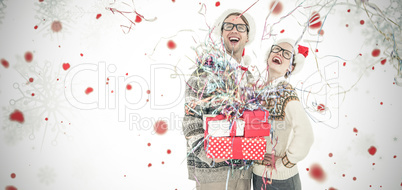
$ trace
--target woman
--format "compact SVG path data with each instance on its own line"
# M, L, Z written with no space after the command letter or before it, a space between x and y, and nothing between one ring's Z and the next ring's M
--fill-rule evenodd
M313 142L313 134L311 125L302 105L298 98L294 89L286 82L286 78L300 70L308 53L308 48L303 46L297 46L297 48L293 48L294 40L288 39L282 39L272 46L267 60L268 72L268 83L275 90L270 95L266 102L262 104L268 108L270 115L270 121L273 132L271 136L267 137L267 152L264 157L264 160L256 163L253 169L253 184L254 190L268 189L301 190L301 184L296 163L306 157Z

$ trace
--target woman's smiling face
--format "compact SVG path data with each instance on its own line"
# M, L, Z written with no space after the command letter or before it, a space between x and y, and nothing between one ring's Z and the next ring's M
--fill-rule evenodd
M293 47L291 44L285 42L275 45L280 47L273 47L280 51L279 52L273 53L271 47L271 52L267 60L268 68L268 70L270 77L277 78L281 77L285 75L289 68L292 55ZM289 58L289 52L290 54L290 59L286 59ZM291 71L294 67L292 66ZM284 55L288 55L286 56L284 58ZM281 48L281 50L278 49Z

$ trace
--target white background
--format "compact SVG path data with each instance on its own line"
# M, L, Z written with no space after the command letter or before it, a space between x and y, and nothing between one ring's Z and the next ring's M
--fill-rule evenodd
M216 1L109 1L45 1L5 0L0 2L0 58L9 61L8 69L0 65L0 104L1 108L0 153L0 189L12 185L19 189L193 189L196 183L187 179L186 154L186 142L181 129L181 119L183 115L183 98L185 81L193 69L193 62L196 55L192 48L205 41L208 28L216 23L215 19L228 9L247 10L255 1L237 2L222 0L219 6L215 5ZM402 87L393 83L397 71L394 67L397 61L391 61L392 43L375 30L366 13L354 1L344 2L305 1L302 6L285 18L300 2L282 1L283 9L279 15L271 15L268 19L269 27L280 20L271 30L278 37L300 38L310 14L326 5L320 12L321 20L328 14L323 26L324 36L317 36L317 30L308 29L300 43L311 48L302 73L291 77L290 81L297 89L313 125L315 141L308 156L298 164L303 189L402 189L402 163L400 116L402 109ZM277 38L266 36L267 40L261 41L264 29L264 20L268 14L270 1L259 1L246 12L253 17L255 25L255 37L246 48L246 55L252 64L264 71L266 49ZM400 2L381 1L371 1L395 23L402 24ZM136 11L145 17L126 34L120 26L130 26L129 19L135 21L135 13L126 13L127 18L116 12L112 13L108 7L130 12ZM85 66L91 66L97 69L99 62L105 62L109 84L98 80L99 71L95 70L79 70ZM306 169L317 163L323 168L326 178L322 181L314 180ZM169 130L163 135L154 134L153 125L158 120L166 120ZM8 118L17 109L24 114L24 123L13 122ZM401 41L400 32L395 25L389 24L379 29L389 32L391 26L395 28L396 41ZM58 32L51 31L52 21L60 21L63 28ZM71 105L72 97L66 98L66 92L72 92L74 98L83 104ZM33 62L27 63L24 58L24 53L33 52ZM133 79L131 91L122 90L129 79ZM327 110L323 112L317 112L315 103L325 105ZM175 49L169 49L166 43L172 39L177 45ZM372 145L378 149L374 155L370 155L368 150ZM379 57L370 55L374 49L381 49ZM63 62L72 66L66 72L62 67ZM172 78L174 65L178 70L177 78ZM95 90L87 95L84 91L90 86ZM89 103L95 103L94 109L85 109ZM140 106L140 109L130 109L123 106ZM388 59L384 66L379 62L384 58ZM329 81L333 84L331 89L324 83ZM202 6L205 17L198 13ZM102 85L107 88L105 92L99 90ZM65 81L69 76L75 76L71 81ZM30 77L35 78L33 83L27 82ZM81 71L72 75L73 68ZM157 68L165 67L165 69L153 70L152 65ZM120 76L126 83L117 82ZM122 113L125 121L118 120ZM318 89L321 93L308 93ZM16 178L10 178L12 173L16 174ZM97 13L103 15L96 20ZM100 102L106 106L101 109Z

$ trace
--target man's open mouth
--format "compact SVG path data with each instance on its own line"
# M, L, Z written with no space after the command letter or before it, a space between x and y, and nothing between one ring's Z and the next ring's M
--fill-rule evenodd
M239 38L235 37L230 37L230 41L233 42L238 42L239 40Z
M234 45L239 42L240 39L237 37L229 37L230 42L233 46Z

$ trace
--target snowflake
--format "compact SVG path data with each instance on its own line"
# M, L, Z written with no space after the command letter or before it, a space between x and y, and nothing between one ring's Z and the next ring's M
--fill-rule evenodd
M399 86L401 82L398 82L401 78L402 61L397 59L397 55L401 57L402 53L401 49L400 44L402 44L402 36L401 32L402 22L402 15L400 11L402 8L402 2L398 0L391 0L389 6L383 10L379 10L375 5L367 6L367 10L369 10L374 13L368 15L373 15L371 19L373 23L369 22L370 26L365 28L361 33L366 36L368 41L375 41L375 43L381 42L385 48L384 55L385 53L387 61L391 64L398 70L399 76L398 75L394 78Z
M384 12L385 15L390 16L390 17L395 19L396 23L400 26L402 26L402 16L401 12L402 8L402 2L399 0L391 0L391 4L390 5Z
M66 8L66 2L63 1L65 0L51 0L53 1L48 1L36 2L35 4L39 9L36 11L42 15L46 16L49 18L58 18L66 11L65 6Z
M46 166L39 169L38 177L40 182L45 184L48 185L52 183L54 183L55 177L57 176L55 172L54 173L54 169L47 166Z
M64 85L61 80L64 76L64 72L60 72L61 68L57 69L54 69L54 64L48 61L41 65L38 64L34 61L28 64L20 59L19 57L16 66L14 67L26 82L21 84L17 83L14 83L13 87L20 92L21 97L9 101L10 107L4 108L5 118L4 116L3 130L5 130L5 139L8 144L13 144L27 136L33 141L36 137L35 133L38 131L43 132L42 143L42 147L49 127L55 134L51 144L57 145L57 138L59 134L66 130L66 126L71 124L65 121L67 120L66 114L67 102L64 95ZM19 110L23 113L24 119L24 123L19 123L8 119L10 115L14 110Z
M8 7L4 4L4 0L0 0L0 25L2 22L3 17L4 19L4 9Z
M111 5L108 1L102 0L104 1L94 1L91 7L92 8L87 9L87 12L89 12L93 14L88 14L87 17L82 18L82 22L83 22L87 23L81 31L82 34L81 41L87 41L87 43L82 43L84 44L88 44L86 48L88 49L99 46L100 41L99 39L103 38L102 33L98 31L104 31L109 29L109 27L116 24L116 19L115 21L114 17L110 16L110 11L104 8ZM97 15L99 14L101 15L98 19Z
M361 27L361 34L365 39L365 43L361 50L368 47L376 47L381 50L381 56L378 58L373 58L367 54L370 52L362 52L364 55L353 60L355 66L352 70L359 76L365 75L368 76L373 66L381 60L385 59L397 69L401 69L400 65L402 64L397 62L395 50L399 48L398 55L401 57L400 47L398 47L402 42L402 36L400 28L402 25L402 16L400 12L402 8L402 2L397 0L390 0L390 3L388 7L381 9L379 8L380 4L375 4L368 1L364 2L356 1L356 5L348 3L348 7L344 10L347 17L341 17L341 24L343 28L347 23L349 31L355 28L353 27L361 24L358 22L363 19L363 27ZM395 37L395 42L393 38L393 34ZM396 45L394 50L394 42ZM396 81L399 78L395 78Z
M356 4L349 3L348 2L346 7L342 5L337 5L336 8L335 14L332 15L335 17L339 17L339 15L343 15L340 18L340 28L348 28L348 30L352 30L355 29L356 26L360 25L359 22L359 21L367 17L366 14L363 10L356 7Z
M4 107L2 112L6 114L4 115L3 116L3 124L2 128L4 132L3 140L9 145L14 145L18 142L24 139L24 137L28 136L30 135L30 131L25 129L24 125L14 121L10 121L9 118L10 113L12 113L15 109L11 107ZM28 122L24 122L25 125L30 125L26 123Z
M2 128L4 132L3 140L9 145L14 145L18 142L22 140L24 136L28 136L29 135L29 131L24 129L20 123L14 122L9 120L8 115L4 117L3 118L3 124ZM5 111L5 107L4 109L3 107L4 113L10 113L15 110L8 111Z
M37 15L34 17L39 20L38 27L40 32L45 31L44 36L52 35L59 33L63 31L63 33L68 33L72 23L82 17L85 11L81 8L67 3L71 3L71 1L61 0L53 0L51 1L44 1L35 3Z
M400 30L396 24L402 27L402 14L399 12L402 8L402 3L398 0L391 0L391 4L385 9L380 11L384 14L384 17L375 12L371 7L367 6L366 7L369 12L369 15L371 15L370 12L374 13L374 16L372 16L372 25L369 19L367 19L367 23L369 26L365 28L362 32L363 35L367 37L368 40L372 40L376 43L384 41L385 37L384 34L386 35L389 37L395 32L396 40L399 44L401 41L401 35ZM386 41L388 45L392 47L393 43L391 39L390 41ZM385 33L381 35L380 31ZM391 23L395 21L395 24ZM388 20L389 18L392 22Z

